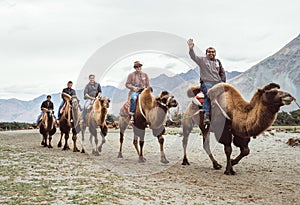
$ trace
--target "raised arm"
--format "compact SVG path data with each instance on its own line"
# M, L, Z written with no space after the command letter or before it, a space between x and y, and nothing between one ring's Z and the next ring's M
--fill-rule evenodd
M189 54L192 60L194 61L199 65L200 60L199 57L196 56L194 50L193 51L194 46L193 39L189 39L187 42L189 49Z

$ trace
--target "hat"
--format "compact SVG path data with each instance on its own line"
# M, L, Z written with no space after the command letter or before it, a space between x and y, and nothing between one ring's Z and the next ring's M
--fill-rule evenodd
M134 64L133 68L134 67L135 68L143 65L139 62L141 61L135 61Z

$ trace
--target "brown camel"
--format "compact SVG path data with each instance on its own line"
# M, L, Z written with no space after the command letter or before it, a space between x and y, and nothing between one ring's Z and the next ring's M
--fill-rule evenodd
M92 154L99 156L99 152L103 151L102 150L102 147L106 140L105 138L108 130L106 122L106 118L108 111L110 100L110 99L104 96L102 96L98 95L93 102L91 111L87 113L86 117L85 122L87 122L82 125L82 141L84 141L84 133L86 129L86 125L87 126L89 127L90 137L90 142L93 146L92 139L94 136L95 147L96 148L92 150ZM99 126L101 131L100 134L102 137L102 141L98 148L98 144L97 127Z
M133 143L139 157L139 162L145 162L146 159L144 158L143 153L144 139L145 133L145 129L148 124L151 130L152 128L153 135L157 137L159 144L160 142L161 163L167 163L169 162L166 158L163 145L164 141L163 135L165 131L164 123L168 111L171 107L175 107L179 104L170 93L166 91L163 91L155 98L152 97L152 88L150 87L143 90L139 97L137 101L137 105L135 114L134 118L135 118L133 126L134 138ZM118 158L123 158L122 153L122 147L124 139L124 133L128 125L130 120L128 110L125 110L129 107L125 104L120 112L120 118L119 122L120 132L120 147L119 151ZM138 138L139 142L140 150L138 147Z
M63 92L62 96L65 102L64 108L60 118L59 121L59 125L61 133L61 136L58 144L58 148L62 146L62 140L63 134L65 137L65 143L63 149L63 150L67 150L71 148L69 146L68 144L69 134L72 129L73 150L73 152L79 152L79 150L77 147L77 134L79 131L79 121L81 114L81 112L79 108L79 102L77 97L75 96L71 96Z
M187 157L187 147L189 135L195 125L198 125L202 133L203 137L203 147L213 164L214 169L221 169L222 167L215 159L212 154L210 148L210 137L209 126L205 126L203 122L204 118L204 113L202 112L202 108L195 104L191 102L190 102L183 116L182 122L183 134L183 138L182 142L184 154L183 159L182 165L190 165L190 164ZM194 86L190 88L189 88L187 92L188 97L193 97L198 93L200 92L200 86Z
M52 148L51 142L52 138L56 131L54 115L52 110L49 110L45 108L42 108L42 109L44 113L41 120L39 132L43 135L43 138L41 144L42 145L45 147ZM47 137L49 141L49 143L47 143L47 142Z
M208 95L212 103L212 108L211 127L218 141L224 145L224 150L226 155L227 161L226 169L224 173L228 175L234 175L235 173L233 166L239 163L241 159L249 154L250 150L248 146L251 137L256 137L272 125L276 118L278 112L281 106L290 104L295 99L288 93L280 90L280 85L273 83L271 83L256 91L253 96L250 102L245 101L237 90L229 84L222 83L216 85L208 91ZM232 148L231 145L232 141L236 147L240 147L240 154L235 159L231 159Z

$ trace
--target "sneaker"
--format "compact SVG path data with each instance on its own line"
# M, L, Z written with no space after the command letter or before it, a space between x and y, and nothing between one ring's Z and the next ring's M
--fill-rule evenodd
M209 125L210 123L210 119L208 114L204 114L204 121L203 119L204 124L205 124Z
M82 119L79 121L79 125L83 125L84 124L84 120Z
M133 124L134 122L134 118L133 114L130 118L130 124Z

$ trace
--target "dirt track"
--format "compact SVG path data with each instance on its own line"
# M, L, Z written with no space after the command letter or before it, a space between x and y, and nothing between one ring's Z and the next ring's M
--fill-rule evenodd
M238 175L232 176L224 175L225 157L222 145L212 141L213 152L217 159L224 167L220 170L213 170L212 166L201 145L202 140L195 131L190 137L188 156L191 166L181 166L182 154L181 136L177 135L165 135L166 155L170 163L163 166L159 161L159 146L157 140L147 131L144 156L148 160L144 163L138 163L137 155L132 144L132 130L127 130L123 152L124 159L117 158L119 142L118 130L109 130L106 144L104 144L102 153L96 157L89 154L74 153L70 151L63 151L56 146L59 138L58 134L54 135L53 149L44 148L40 145L41 137L37 130L29 131L0 132L0 204L300 204L300 147L290 147L285 143L289 137L299 137L299 134L276 133L275 136L260 136L250 142L251 154L234 167ZM89 153L91 149L87 139L84 144ZM238 154L238 149L234 147L233 157ZM72 149L71 139L70 144Z

